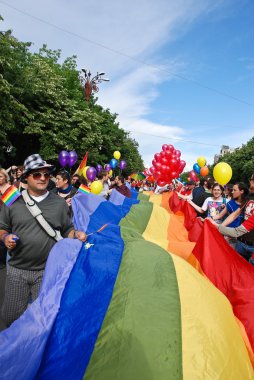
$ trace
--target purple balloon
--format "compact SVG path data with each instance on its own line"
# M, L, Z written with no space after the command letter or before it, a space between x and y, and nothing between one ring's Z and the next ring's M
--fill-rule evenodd
M104 167L105 170L109 172L111 169L111 168L110 164L106 164Z
M69 154L68 152L63 150L63 151L60 152L58 158L59 162L62 167L65 167L69 162Z
M102 165L98 164L97 164L96 168L98 175L102 169Z
M126 161L122 160L119 162L119 167L121 170L125 169L127 165Z
M69 154L69 160L68 164L70 168L71 167L77 162L78 157L76 152L74 151L70 151Z
M97 173L95 168L93 167L89 167L86 172L86 176L88 180L92 182L96 177Z

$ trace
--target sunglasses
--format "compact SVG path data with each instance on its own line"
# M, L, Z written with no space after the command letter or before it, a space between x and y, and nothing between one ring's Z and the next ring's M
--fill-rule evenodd
M35 180L41 179L41 178L43 175L45 179L49 179L50 175L50 172L35 172L28 175L32 176Z

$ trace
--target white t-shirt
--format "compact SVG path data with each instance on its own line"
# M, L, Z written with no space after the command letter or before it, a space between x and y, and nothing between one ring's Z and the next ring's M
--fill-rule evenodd
M212 197L208 197L204 202L201 208L204 211L208 211L208 217L212 217L219 214L223 209L225 206L225 202L224 204L223 199L221 196L220 198L216 200Z
M49 192L47 191L46 193L40 196L34 196L30 195L36 202L40 202L46 198L48 196Z

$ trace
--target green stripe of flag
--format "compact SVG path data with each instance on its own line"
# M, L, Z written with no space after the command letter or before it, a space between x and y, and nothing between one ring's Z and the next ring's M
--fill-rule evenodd
M128 227L121 226L121 233L125 243L125 247L121 264L110 305L97 340L95 347L84 378L86 380L178 380L182 379L181 313L178 287L174 265L171 256L164 250L158 246L143 239L140 234L135 234L128 221ZM132 217L136 216L134 211Z

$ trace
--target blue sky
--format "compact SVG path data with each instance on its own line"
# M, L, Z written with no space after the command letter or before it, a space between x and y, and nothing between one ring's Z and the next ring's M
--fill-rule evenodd
M198 156L205 156L209 163L213 163L213 156L219 152L221 145L237 147L247 142L254 134L254 51L253 47L254 33L254 0L142 0L91 0L70 2L66 0L22 0L0 0L1 14L5 20L0 30L11 28L15 36L21 40L34 42L33 50L38 50L44 42L52 49L62 49L63 59L74 54L78 56L78 68L88 68L93 72L105 71L111 82L101 83L98 95L98 103L118 114L118 121L123 129L130 131L130 135L139 142L139 150L147 167L150 166L154 154L160 151L163 143L170 143L182 152L182 157L187 163L187 169L191 169ZM64 29L74 34L66 33L56 27ZM43 19L44 23L35 18Z

